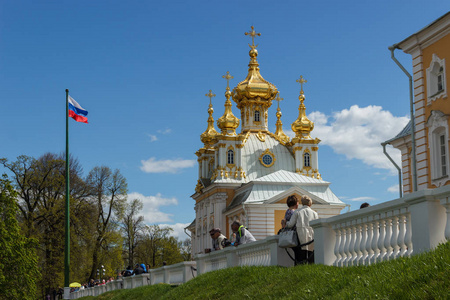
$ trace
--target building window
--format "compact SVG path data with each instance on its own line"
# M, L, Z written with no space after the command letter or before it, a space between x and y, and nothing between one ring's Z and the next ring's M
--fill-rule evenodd
M440 156L441 170L441 174L442 176L446 176L447 174L447 169L446 150L446 146L445 135L443 134L439 136L439 145Z
M306 167L310 167L310 155L308 152L304 154L304 166Z
M254 120L255 122L259 122L260 120L260 112L259 111L255 111L254 116Z
M430 156L430 170L432 182L431 182L434 186L439 187L443 185L448 181L449 177L449 131L448 122L449 116L440 111L433 110L427 122L429 143L428 144Z
M445 98L447 96L446 87L446 82L445 78L446 74L445 65L445 59L441 59L435 54L433 54L431 63L428 69L426 69L427 91L428 104L431 104L431 102L441 97Z
M230 149L229 151L228 149L227 156L227 163L230 164L234 164L234 151Z

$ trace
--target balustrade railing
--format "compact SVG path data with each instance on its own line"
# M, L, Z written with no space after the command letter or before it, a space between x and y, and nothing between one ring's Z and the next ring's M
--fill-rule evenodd
M434 248L439 244L450 238L450 185L442 188L426 190L407 195L402 198L325 219L314 220L310 223L315 232L315 262L325 264L337 266L345 266L368 265L407 256Z

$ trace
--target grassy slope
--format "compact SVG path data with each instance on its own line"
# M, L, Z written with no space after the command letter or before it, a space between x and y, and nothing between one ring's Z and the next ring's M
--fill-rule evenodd
M342 268L319 265L299 266L290 268L276 267L237 267L206 273L178 287L162 284L137 288L132 290L123 290L106 293L97 297L89 297L81 298L86 300L159 299L294 299L317 299L321 298L342 299L450 299L450 241L431 252L414 256L409 259L403 258L366 267L354 267Z

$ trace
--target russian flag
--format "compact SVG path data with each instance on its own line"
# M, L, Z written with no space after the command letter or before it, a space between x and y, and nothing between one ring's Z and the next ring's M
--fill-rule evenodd
M88 121L87 117L88 111L83 108L70 96L68 96L69 108L69 117L73 118L75 121L79 122L88 123Z

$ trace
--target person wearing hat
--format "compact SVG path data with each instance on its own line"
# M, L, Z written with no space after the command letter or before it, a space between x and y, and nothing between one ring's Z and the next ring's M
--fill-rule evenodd
M220 228L215 228L211 230L210 231L210 235L213 241L213 244L212 251L217 250L221 250L224 248L223 241L227 239L226 238L221 232Z

